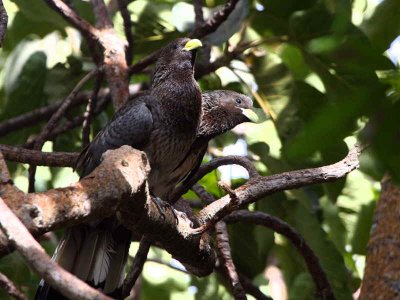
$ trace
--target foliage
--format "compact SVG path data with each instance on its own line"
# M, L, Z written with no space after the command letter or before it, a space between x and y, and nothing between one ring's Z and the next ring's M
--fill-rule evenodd
M199 81L203 90L232 88L254 96L256 106L269 114L269 119L260 124L247 124L213 141L210 145L221 150L240 139L246 142L248 154L257 159L256 166L262 174L274 174L284 171L329 164L342 158L357 139L370 147L361 156L361 168L340 181L277 194L257 202L252 208L278 216L289 223L301 233L319 257L338 299L352 299L352 295L359 287L363 272L363 262L375 203L379 195L379 181L386 171L400 181L400 151L398 117L400 113L400 78L399 61L391 62L385 53L400 32L400 24L396 13L400 10L400 1L384 0L378 5L373 0L340 1L294 0L248 0L237 7L234 15L218 31L208 38L213 45L212 56L224 55L224 49L244 42L254 42L255 46L246 50L239 58ZM0 121L66 97L76 83L93 65L87 46L76 31L41 1L5 0L5 5L10 18L8 31L0 56ZM236 225L229 228L234 260L239 271L265 289L265 281L261 279L268 264L274 264L282 271L290 299L312 299L314 290L311 278L300 255L284 238L270 231L251 225ZM183 36L194 26L193 4L167 0L136 0L128 5L133 20L134 60L139 60L177 36ZM145 268L142 293L143 299L230 299L225 282L215 275L201 280L153 263L148 263ZM25 267L18 256L14 254L0 261L0 270L15 280L29 296L33 296L39 278ZM40 167L37 176L37 188L41 190L55 186L64 186L78 178L70 172ZM53 149L59 151L77 151L81 144L80 130L76 130L57 137L52 143ZM2 136L1 143L21 145L40 127L34 126ZM71 4L84 19L94 22L89 1L71 0ZM208 175L200 182L216 196L223 195L216 185L217 172ZM15 182L22 188L27 189L27 169L21 165L13 169ZM112 109L97 116L94 125L97 130L112 116ZM123 23L119 12L114 12L113 19L119 34L123 37ZM165 252L155 249L150 255L170 263L171 259ZM148 75L133 75L131 83L148 83ZM208 12L225 1L205 1ZM55 243L47 242L48 251L53 251ZM81 115L82 108L73 112Z

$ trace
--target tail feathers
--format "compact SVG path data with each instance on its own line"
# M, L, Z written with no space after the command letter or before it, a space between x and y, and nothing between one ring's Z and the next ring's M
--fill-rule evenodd
M130 231L119 225L112 219L108 219L103 221L98 225L94 227L87 225L74 227L68 230L60 242L53 257L61 266L82 280L94 287L101 290L106 294L111 294L118 299L124 275L124 270L128 255L131 235ZM42 281L35 296L35 300L59 300L67 299L59 294L46 283Z

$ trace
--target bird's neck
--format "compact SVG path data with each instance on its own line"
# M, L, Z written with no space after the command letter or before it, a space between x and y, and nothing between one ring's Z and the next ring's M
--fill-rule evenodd
M211 139L226 132L242 122L242 116L221 108L217 107L211 107L211 108L203 106L203 110L200 124L198 129L197 136L202 138Z
M167 123L173 126L182 127L182 131L195 131L199 123L201 111L201 92L194 78L191 70L188 72L184 72L173 72L173 75L164 74L163 78L159 77L154 81L153 79L152 93L159 99L163 114L162 119Z

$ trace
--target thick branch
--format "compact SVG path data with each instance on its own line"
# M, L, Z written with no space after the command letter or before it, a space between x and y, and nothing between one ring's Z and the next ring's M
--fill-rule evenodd
M2 0L0 0L0 49L2 46L3 42L6 32L7 28L8 16L6 11L2 2Z
M239 0L228 0L222 9L214 13L212 17L207 20L203 25L195 29L190 35L192 37L201 38L217 30L220 25L228 18L230 14L234 9Z
M8 295L9 295L15 299L18 300L28 300L28 299L16 286L8 277L1 273L0 274L0 287L6 291Z
M398 286L399 282L400 254L399 248L400 240L399 234L400 226L399 222L400 204L400 187L386 174L381 182L382 188L379 200L376 207L370 237L367 248L367 255L365 273L362 284L360 298L365 300L380 299L397 299L399 295L399 291Z
M297 249L303 257L309 271L316 285L318 299L333 300L335 299L334 295L326 275L321 266L318 258L300 234L295 231L290 225L277 218L267 214L259 212L251 212L242 210L231 213L233 214L225 218L225 222L232 223L241 222L262 225L273 230L274 231L281 234L290 240L291 242Z
M146 235L184 264L194 274L201 276L208 275L213 269L215 262L215 256L210 246L206 236L193 235L193 230L189 221L182 217L178 216L179 223L177 224L175 217L171 210L166 210L163 216L149 197L146 181L149 169L145 154L128 146L124 146L116 150L105 152L103 161L95 171L77 183L65 188L53 189L43 193L25 194L17 189L7 180L1 180L0 193L6 202L33 234L38 235L58 228L75 225L84 222L101 219L114 214L115 212L124 225L139 234ZM10 249L4 238L0 236L0 254L6 254ZM7 169L3 161L0 171L7 173Z
M64 270L46 254L44 250L37 241L33 238L25 227L4 202L0 196L0 226L7 237L11 245L13 245L23 257L30 266L33 269L39 274L53 287L59 291L65 296L72 299L83 299L87 300L96 299L111 300L111 298L103 295L98 291Z

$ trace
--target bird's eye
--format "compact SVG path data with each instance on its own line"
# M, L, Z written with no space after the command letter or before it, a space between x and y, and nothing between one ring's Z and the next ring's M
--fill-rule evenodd
M240 98L236 98L238 99L235 99L236 102L239 106L242 102L242 100Z
M175 50L179 48L177 47L179 47L177 43L176 43L174 44L173 45L173 49Z

